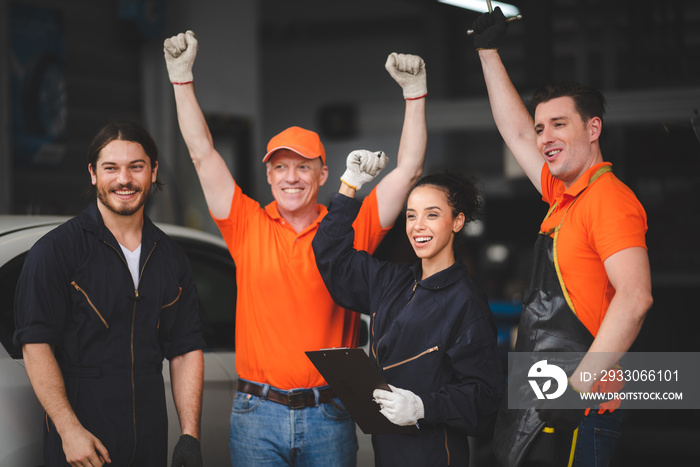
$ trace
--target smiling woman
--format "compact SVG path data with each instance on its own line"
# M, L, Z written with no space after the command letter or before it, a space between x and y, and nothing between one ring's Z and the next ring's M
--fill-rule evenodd
M464 214L460 212L455 218L452 214L445 193L436 187L426 186L414 189L409 197L406 218L406 232L416 254L422 261L423 279L450 266L455 261L452 249L455 233L459 231L464 224Z
M496 325L485 296L468 277L466 266L457 258L453 250L454 238L466 223L478 217L481 197L474 182L451 172L423 177L410 192L406 212L406 233L420 261L412 266L379 260L353 248L353 222L361 206L346 190L334 195L329 211L322 221L313 243L318 269L333 299L346 308L371 316L370 333L371 357L392 390L376 389L372 395L382 414L391 422L399 426L420 425L419 435L391 434L372 434L376 465L468 465L470 456L468 437L483 434L492 425L505 385L496 344Z
M423 276L427 277L448 267L454 263L454 238L468 223L477 220L480 216L482 197L475 180L466 178L451 172L445 172L425 176L415 185L408 198L406 213L406 233L416 254L422 260Z

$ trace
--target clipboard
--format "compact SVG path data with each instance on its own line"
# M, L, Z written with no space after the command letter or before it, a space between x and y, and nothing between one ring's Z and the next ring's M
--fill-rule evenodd
M386 434L390 433L409 434L414 434L418 432L417 426L401 426L393 424L380 413L378 404L373 400L373 391L378 388L391 391L379 370L370 359L362 348L336 348L304 352L332 388L361 430L366 434Z

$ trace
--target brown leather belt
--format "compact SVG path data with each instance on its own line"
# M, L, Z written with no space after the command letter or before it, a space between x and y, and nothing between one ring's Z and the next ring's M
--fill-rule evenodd
M291 409L300 409L316 406L316 398L312 389L305 389L296 391L282 392L269 387L266 398L264 399L286 406ZM258 397L263 397L263 386L239 379L237 383L237 390ZM333 399L335 394L330 387L318 390L319 395L318 402L336 405Z

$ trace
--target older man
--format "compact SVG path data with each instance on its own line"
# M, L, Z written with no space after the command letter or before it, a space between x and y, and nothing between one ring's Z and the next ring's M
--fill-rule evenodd
M263 158L274 201L264 208L241 192L222 158L216 150L194 92L192 68L199 44L192 31L165 40L164 51L170 80L173 84L180 128L201 183L208 206L236 263L238 292L236 335L238 386L231 417L230 445L232 464L239 465L355 466L357 446L354 422L306 356L304 351L322 348L357 345L358 318L334 304L316 267L311 244L319 223L328 210L317 202L318 191L328 178L325 150L316 132L292 126L271 139ZM427 138L424 98L427 92L424 63L419 57L391 53L385 67L402 87L406 101L406 112L397 165L366 198L355 226L357 248L373 252L401 211L410 187L421 174ZM345 182L358 189L364 181L359 166L375 163L366 150L350 166L343 176Z

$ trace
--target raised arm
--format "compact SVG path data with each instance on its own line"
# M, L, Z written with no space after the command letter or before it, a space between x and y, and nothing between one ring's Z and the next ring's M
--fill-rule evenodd
M327 214L323 218L313 239L312 244L316 265L330 295L337 304L347 309L366 314L370 314L370 280L369 276L370 264L379 261L364 251L358 251L353 246L355 235L352 225L361 207L361 203L339 192L334 194Z
M496 7L492 13L486 13L478 18L471 27L474 31L474 45L478 52L481 63L493 116L498 129L503 139L520 166L536 188L541 194L541 171L545 161L538 148L533 120L521 98L510 79L498 53L498 45L505 34L507 24L500 8Z
M84 428L74 412L67 398L64 380L52 350L49 344L39 343L29 343L22 346L24 362L27 374L37 397L61 438L63 450L70 465L89 465L100 466L107 462L111 462L107 449L94 435Z
M380 222L383 228L390 227L395 221L402 209L411 188L422 174L427 142L427 129L425 111L425 98L427 91L426 67L421 57L414 55L408 55L393 53L388 58L385 67L392 77L402 88L405 101L405 115L397 157L397 166L382 179L377 186L377 196Z
M164 40L164 54L170 80L173 84L180 130L198 175L208 207L214 217L223 218L228 217L235 188L235 182L224 160L214 147L212 138L194 91L192 68L198 49L198 43L195 35L191 30Z
M351 199L362 185L373 180L386 164L388 159L383 152L373 152L365 150L355 150L348 155L346 172L341 176L341 187L338 193L334 195L327 214L322 220L312 242L313 251L317 267L324 282L334 301L342 307L369 315L370 284L374 283L369 271L377 269L369 266L379 261L365 251L359 251L354 248L355 233L352 225L361 207L361 203Z

